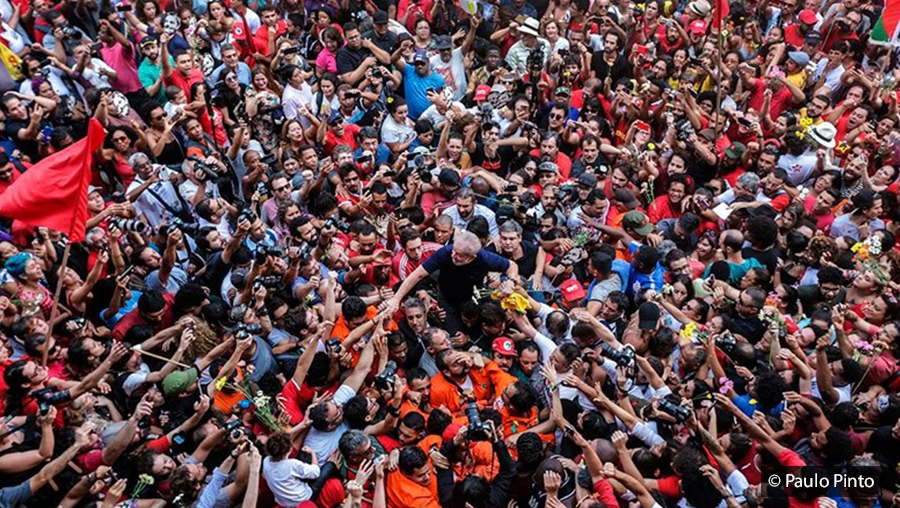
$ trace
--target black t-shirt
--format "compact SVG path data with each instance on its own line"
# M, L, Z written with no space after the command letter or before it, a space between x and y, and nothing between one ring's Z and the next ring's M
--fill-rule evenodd
M597 78L604 82L606 77L611 77L614 86L619 79L627 76L629 69L624 56L618 55L615 61L612 65L608 64L604 59L604 51L593 52L591 68L594 72Z
M423 263L422 267L430 274L440 269L438 280L439 288L447 302L454 306L458 306L472 297L474 288L483 286L486 275L490 272L505 272L509 267L509 261L502 257L482 249L473 261L465 265L457 266L451 259L452 245L448 245L437 251Z
M346 46L337 52L336 59L336 64L338 75L341 75L352 72L359 68L364 60L373 54L368 49L362 48L354 50Z
M536 269L536 258L538 247L534 244L523 240L520 242L523 250L523 255L521 258L513 260L518 266L519 275L526 278L530 278L534 273ZM505 257L502 253L497 252L496 247L492 244L485 249L490 252Z
M27 129L30 123L29 119L24 120L10 119L8 117L5 127L6 135L12 140L22 153L29 156L35 162L38 156L38 144L36 139L28 140L20 139L18 134L21 129ZM38 128L38 133L46 124L42 120Z
M746 259L755 259L767 269L770 274L774 274L777 267L777 263L781 253L774 247L764 251L760 251L756 250L751 247L742 248L742 256Z
M363 34L363 38L369 39L377 46L381 49L389 53L393 52L397 37L393 32L389 31L387 33L384 37L379 37L372 29Z
M484 144L481 142L476 142L476 151L469 153L473 166L481 167L488 171L501 177L505 177L508 173L508 169L513 158L514 152L511 147L506 146L498 147L495 157L488 157L484 150Z
M738 334L746 338L748 342L754 345L761 340L766 330L765 325L760 318L755 315L748 318L736 314L730 327L730 331L735 334Z

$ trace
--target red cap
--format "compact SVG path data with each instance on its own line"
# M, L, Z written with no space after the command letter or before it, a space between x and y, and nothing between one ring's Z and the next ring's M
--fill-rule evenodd
M487 85L479 85L476 89L474 95L474 100L477 101L486 100L491 90L491 87Z
M442 434L442 440L445 442L449 442L453 440L462 428L462 425L455 423L451 423L448 427L447 426Z
M505 337L499 337L494 340L492 346L492 351L505 356L518 356L515 349L513 341L509 338Z
M704 34L707 29L707 22L701 19L697 19L690 23L689 28L690 33L697 35Z
M587 295L584 288L577 280L571 279L560 285L560 290L563 297L567 302L574 302L582 299Z
M636 130L641 131L648 132L652 131L650 125L646 122L638 120L634 123Z
M799 21L805 24L809 25L813 25L817 23L818 19L815 11L808 9L804 9L799 13L798 17Z

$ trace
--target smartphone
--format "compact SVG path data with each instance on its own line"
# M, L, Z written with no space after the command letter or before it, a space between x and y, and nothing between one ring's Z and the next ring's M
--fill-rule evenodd
M281 52L285 55L296 54L300 52L300 47L298 46L290 46Z
M131 5L124 4L120 4L116 6L116 12L129 12L133 9Z
M99 53L103 46L103 42L97 42L90 45L90 48L93 53Z
M123 280L129 277L134 269L134 265L130 265L119 275L117 276L117 280Z
M433 87L429 87L427 88L426 89L426 95L430 93L436 93L434 88Z
M649 47L645 45L639 44L635 44L634 47L635 52L640 55L648 55L649 53Z

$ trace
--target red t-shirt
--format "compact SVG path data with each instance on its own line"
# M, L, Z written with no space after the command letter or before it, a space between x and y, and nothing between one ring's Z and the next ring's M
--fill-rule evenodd
M203 73L199 70L195 68L186 76L181 73L181 71L174 69L169 77L164 79L166 86L175 85L182 89L187 97L191 98L191 87L196 83L203 82L204 78Z
M329 129L326 133L324 147L325 154L330 156L335 148L339 144L348 144L354 152L357 148L356 137L360 130L359 126L345 122L343 135L339 137L335 136L333 132Z

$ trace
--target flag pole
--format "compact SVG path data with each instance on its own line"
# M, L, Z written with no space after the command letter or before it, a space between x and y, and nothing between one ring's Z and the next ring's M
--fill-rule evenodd
M51 332L54 325L55 317L57 312L63 284L65 269L67 265L72 243L67 241L65 246L62 260L60 264L57 283L53 299L53 304L51 309L50 320ZM47 346L49 343L49 339L47 345L46 343L43 351L41 363L42 367L46 367L47 363L49 348ZM73 215L73 227L74 225L74 214Z
M716 144L721 134L721 130L723 123L719 117L722 114L721 109L722 77L723 53L723 44L724 18L720 18L721 12L721 7L720 2L726 0L714 0L714 13L713 24L718 21L718 28L716 34L717 39L716 44L717 59L716 66L716 107L715 140L713 144L713 152L716 157L716 165L717 175L721 168L721 159Z

